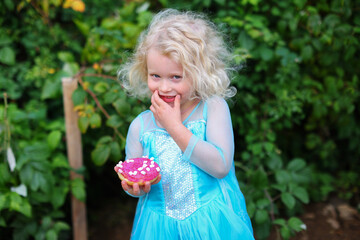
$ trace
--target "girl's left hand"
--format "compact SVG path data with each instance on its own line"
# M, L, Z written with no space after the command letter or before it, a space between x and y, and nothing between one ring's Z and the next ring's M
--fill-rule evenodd
M175 97L174 106L171 106L160 98L158 94L158 93L157 89L153 94L151 98L151 104L150 109L153 113L155 118L161 125L163 127L167 130L169 130L169 129L177 124L182 124L181 118L180 103L180 96L178 95Z
M121 182L122 188L130 194L136 196L141 196L151 191L151 185L154 185L160 182L161 178L161 174L159 174L158 178L152 183L151 183L148 181L145 182L145 184L140 186L138 183L134 183L133 185L129 185L126 180L122 180Z

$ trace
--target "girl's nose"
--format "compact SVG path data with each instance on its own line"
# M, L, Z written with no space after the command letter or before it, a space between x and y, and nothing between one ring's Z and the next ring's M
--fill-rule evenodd
M159 88L160 91L163 92L167 92L171 90L171 87L167 80L163 79L165 80L161 81Z

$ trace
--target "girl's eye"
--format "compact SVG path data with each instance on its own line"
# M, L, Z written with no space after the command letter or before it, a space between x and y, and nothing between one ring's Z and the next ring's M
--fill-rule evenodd
M173 78L174 80L178 80L182 79L182 76L176 75L174 75Z
M152 77L156 78L160 78L160 76L156 74L151 74Z

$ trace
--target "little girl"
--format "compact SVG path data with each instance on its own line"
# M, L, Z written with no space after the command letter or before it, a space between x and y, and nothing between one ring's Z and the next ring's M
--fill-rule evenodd
M245 199L239 188L235 173L233 161L234 151L234 139L229 108L224 98L235 95L235 90L229 86L230 82L226 67L230 55L221 36L213 24L202 15L189 12L184 13L174 10L165 10L155 16L146 32L142 34L132 60L120 70L119 75L124 81L124 87L135 96L151 96L151 109L142 113L133 120L128 131L126 146L126 159L144 156L153 157L161 168L161 179L152 184L148 182L142 188L137 184L131 186L122 180L122 187L130 196L139 197L131 238L136 239L164 239L168 240L187 239L254 239L250 220L246 211Z

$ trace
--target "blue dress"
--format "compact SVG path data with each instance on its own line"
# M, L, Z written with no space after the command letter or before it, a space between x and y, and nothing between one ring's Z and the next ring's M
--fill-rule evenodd
M200 102L183 123L193 134L187 149L183 153L165 129L159 127L151 111L146 111L140 114L132 123L128 131L126 150L127 158L146 156L152 157L160 165L162 178L159 183L151 186L151 191L139 198L132 231L131 239L157 240L162 239L170 240L175 239L240 239L244 240L254 239L251 223L246 210L245 199L239 188L235 173L233 161L234 146L231 121L227 103L223 99L215 98L204 102ZM212 126L219 125L208 130L209 125ZM227 126L219 126L220 122ZM221 139L224 135L226 139Z

